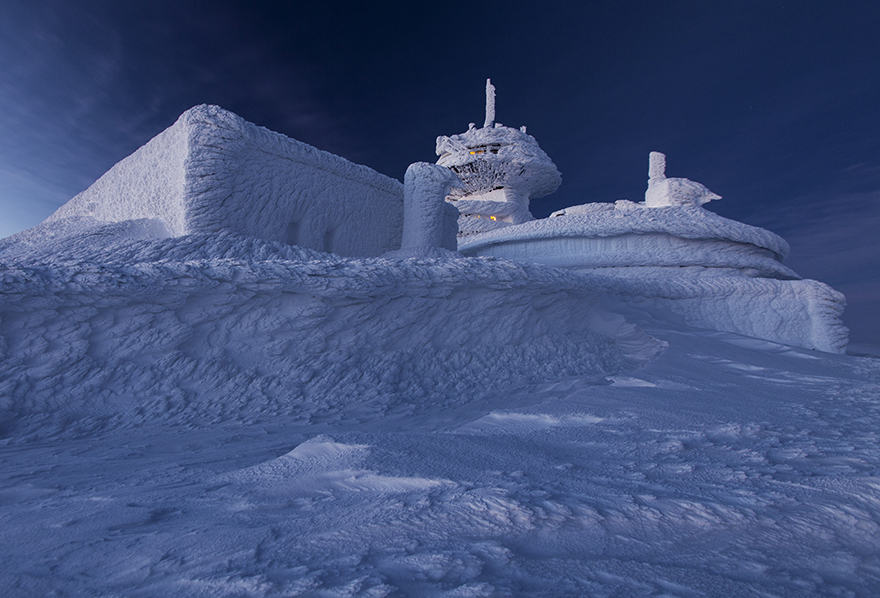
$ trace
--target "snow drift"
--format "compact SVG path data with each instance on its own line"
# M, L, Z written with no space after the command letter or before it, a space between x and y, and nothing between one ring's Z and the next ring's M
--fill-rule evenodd
M659 343L597 308L598 294L583 277L562 271L489 259L351 259L228 233L159 239L134 238L119 226L82 220L77 228L48 242L38 229L29 234L43 240L30 246L24 234L0 247L2 298L0 302L0 394L6 424L37 413L57 418L85 414L88 421L134 412L144 415L175 413L201 420L220 421L242 412L262 415L303 410L315 400L322 401L322 411L414 409L429 400L467 400L491 388L540 381L549 376L601 374L629 369L658 353Z

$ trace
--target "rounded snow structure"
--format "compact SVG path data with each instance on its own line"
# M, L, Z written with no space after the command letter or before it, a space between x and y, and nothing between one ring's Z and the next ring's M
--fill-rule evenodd
M477 129L472 123L467 132L458 135L438 137L436 144L437 164L453 171L461 181L461 185L452 189L446 199L457 207L461 216L459 220L459 238L530 221L533 217L529 210L530 200L548 195L557 189L561 183L561 175L553 162L524 127L517 129L494 123L494 87L487 80L487 105L485 126Z
M605 275L613 281L615 298L624 302L653 305L674 312L692 326L737 333L796 346L838 353L845 351L848 332L841 319L845 303L845 296L819 281L804 280L781 262L789 252L789 245L775 233L718 216L695 203L656 208L621 199L615 203L593 203L560 210L547 218L459 239L459 252L471 256L490 256L560 267L584 273Z

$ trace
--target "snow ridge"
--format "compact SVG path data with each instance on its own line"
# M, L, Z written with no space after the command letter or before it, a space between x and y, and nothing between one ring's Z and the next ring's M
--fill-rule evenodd
M69 259L60 263L47 254L2 255L0 314L0 393L6 425L34 418L78 422L71 431L122 419L129 424L150 417L208 422L302 413L312 418L354 410L385 414L415 409L429 401L454 404L476 398L490 389L538 382L550 376L591 375L624 371L656 355L662 346L619 318L607 318L597 306L598 295L584 278L561 271L491 259L353 259L308 251L227 233L155 240L115 238L111 234L72 237L66 250L60 240L53 247L61 256L91 255L79 245L96 244L91 254L103 256L100 262ZM220 248L224 257L203 258Z

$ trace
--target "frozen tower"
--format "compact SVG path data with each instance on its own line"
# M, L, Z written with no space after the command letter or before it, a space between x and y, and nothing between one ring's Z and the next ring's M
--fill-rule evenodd
M437 137L436 152L439 157L437 164L453 170L462 181L462 186L452 189L447 199L459 209L459 237L475 234L532 220L529 205L531 199L544 196L556 190L561 183L561 176L555 165L532 136L527 134L524 126L519 129L504 126L495 122L495 87L487 79L486 96L486 116L482 129L471 124L467 132L449 137Z

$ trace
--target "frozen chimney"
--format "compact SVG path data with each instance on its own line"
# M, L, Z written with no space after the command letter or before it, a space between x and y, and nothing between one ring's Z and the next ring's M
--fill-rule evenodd
M654 180L656 181L665 179L666 155L660 152L650 152L649 157L649 181Z
M491 80L487 78L486 91L486 115L484 125L484 127L493 127L495 119L495 87L491 84Z

